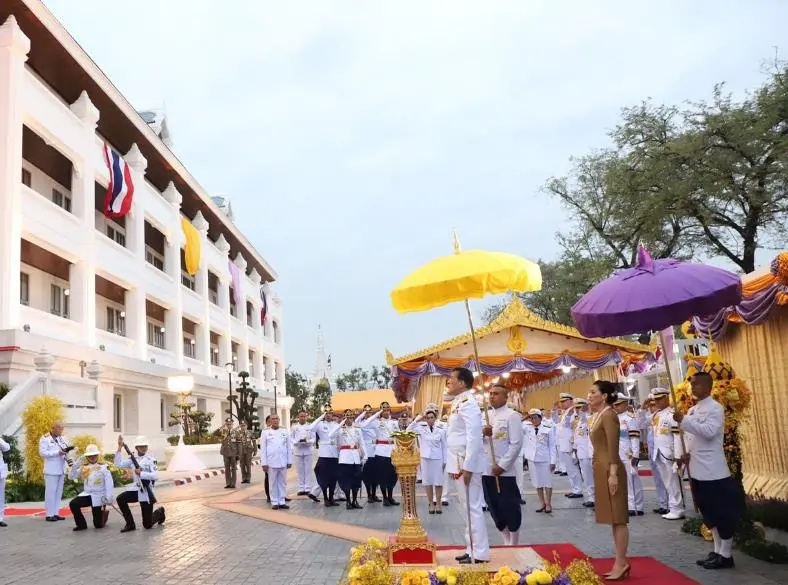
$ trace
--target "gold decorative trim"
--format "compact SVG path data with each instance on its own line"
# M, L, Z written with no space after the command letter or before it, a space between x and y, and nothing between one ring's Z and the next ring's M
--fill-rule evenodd
M500 315L489 324L476 330L477 339L515 327L525 327L555 334L593 342L634 353L655 353L657 348L656 337L648 346L637 343L615 338L585 338L576 328L546 320L536 315L523 304L519 297L515 296ZM472 337L470 333L469 332L416 352L395 358L390 351L386 349L386 360L388 365L392 366L426 357L459 345L472 342Z

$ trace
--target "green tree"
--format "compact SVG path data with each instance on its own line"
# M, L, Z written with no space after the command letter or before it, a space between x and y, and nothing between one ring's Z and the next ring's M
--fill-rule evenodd
M348 391L366 389L370 387L370 375L364 368L355 367L348 372L340 375L336 378L336 386L338 391Z
M312 419L316 418L322 414L324 406L331 404L332 394L331 388L329 383L327 380L323 380L316 385L312 393L309 403L308 413Z
M285 375L286 379L286 394L294 399L290 412L291 420L295 420L299 412L309 410L310 394L309 384L305 376L288 368Z
M372 366L369 374L369 378L374 388L381 389L386 389L391 387L391 372L389 367L385 365L379 366Z
M256 399L259 397L259 393L248 383L249 373L242 370L238 375L239 382L235 392L231 397L227 396L234 406L234 414L239 422L246 422L248 429L255 433L260 431L259 417L257 413Z

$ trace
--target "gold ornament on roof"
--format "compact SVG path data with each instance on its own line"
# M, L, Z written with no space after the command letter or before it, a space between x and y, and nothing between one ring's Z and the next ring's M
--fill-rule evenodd
M516 354L521 353L526 349L526 343L521 334L520 327L516 326L510 328L509 338L507 342L507 347L511 352Z

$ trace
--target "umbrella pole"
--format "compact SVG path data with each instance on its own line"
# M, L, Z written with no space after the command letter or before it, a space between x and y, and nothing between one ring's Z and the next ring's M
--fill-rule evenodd
M659 335L660 342L662 349L662 356L665 367L670 391L671 400L674 410L678 410L678 404L674 388L674 383L672 377L664 335L660 330ZM679 429L679 436L683 453L687 453L686 444L683 430ZM689 465L689 461L686 466L687 476L691 479L691 474ZM697 505L694 500L694 494L693 497L693 505L697 513L698 510ZM680 487L683 478L679 477ZM682 488L682 498L684 493Z
M469 301L467 298L465 304L472 340L475 361L483 383L483 377L481 369L481 365L478 352L476 336ZM483 409L487 426L492 426L490 421L489 412L487 406L487 402L482 389L483 401ZM493 437L489 437L490 453L493 466L497 465L494 448ZM500 480L499 476L495 476L497 493L500 493Z

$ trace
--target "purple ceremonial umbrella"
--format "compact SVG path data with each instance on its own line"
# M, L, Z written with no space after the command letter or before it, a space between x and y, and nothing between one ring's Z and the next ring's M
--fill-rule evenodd
M582 297L571 309L573 319L580 333L587 337L611 337L663 330L695 316L704 316L712 314L727 306L737 305L742 300L741 279L737 275L722 269L702 264L685 263L672 259L653 260L642 245L638 249L637 265L633 268L625 269L598 284Z

